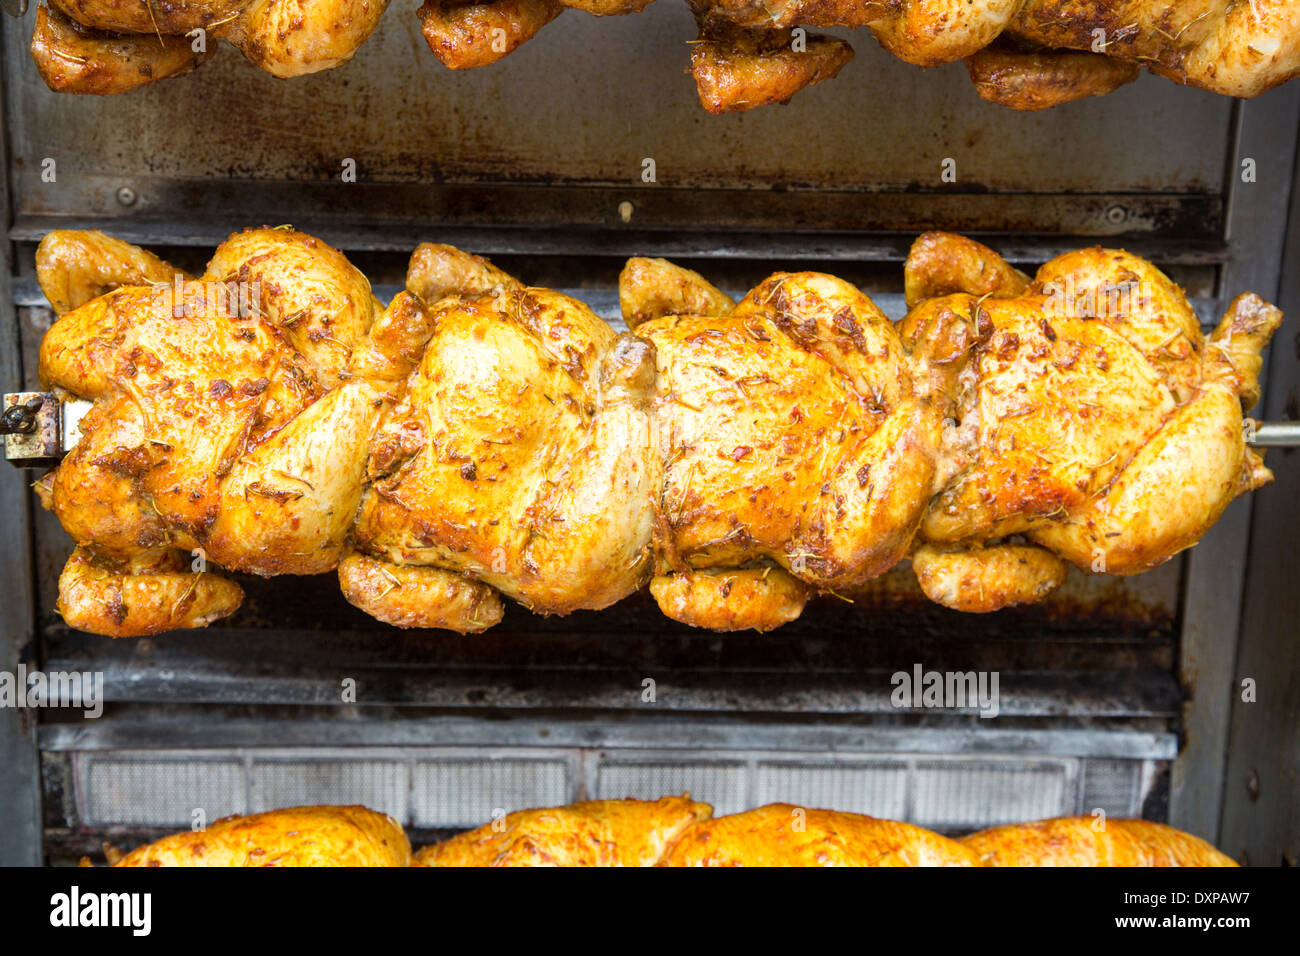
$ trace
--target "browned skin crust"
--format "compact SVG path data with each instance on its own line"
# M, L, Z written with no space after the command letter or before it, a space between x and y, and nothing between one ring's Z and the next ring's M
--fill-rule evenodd
M149 35L119 36L85 27L56 11L40 5L37 10L30 51L42 78L52 91L79 94L106 95L127 92L157 81L189 73L212 55L213 50L203 53L194 53L190 40L182 36L160 36Z
M805 35L802 49L795 51L793 33L790 29L750 30L717 24L702 29L700 39L692 46L691 67L702 106L712 114L744 111L775 103L785 103L796 93L809 86L833 78L853 57L853 49L848 43L837 38L816 34Z
M1203 840L1165 825L1148 821L1116 819L1102 821L1092 817L1070 817L990 828L964 837L958 841L976 852L981 866L1094 866L1189 867L1235 867L1234 861Z
M443 0L426 0L418 10L422 33L430 49L443 65L454 70L482 67L500 60L527 41L565 9L557 0L499 0L495 2L462 4Z
M772 804L749 811L705 820L690 826L670 850L660 865L702 867L725 866L978 866L974 852L957 842L913 825L844 812L798 807L787 804Z
M562 807L517 811L494 824L489 824L418 851L412 865L436 867L615 866L652 866L659 862L666 851L688 826L711 815L713 808L683 795L648 801L630 799L586 801Z
M949 233L932 231L923 234L915 240L909 252L905 274L905 298L909 308L926 299L962 292L977 296L985 295L1012 296L1022 293L1029 283L1028 276L976 241Z
M197 28L211 29L230 20L249 4L251 0L50 0L50 6L86 27L113 33L153 36L181 36Z
M215 821L205 829L171 835L116 859L111 865L123 867L367 867L410 866L410 846L404 831L392 818L360 806L311 806L284 809Z
M947 418L938 468L943 480L920 529L919 541L934 548L920 551L914 568L930 598L960 610L990 610L1002 603L1032 600L1061 576L1051 556L1006 541L1017 535L1090 573L1131 574L1150 569L1196 543L1234 498L1271 480L1259 456L1243 442L1242 405L1258 396L1259 353L1281 322L1281 312L1253 295L1238 297L1214 333L1207 338L1183 291L1149 262L1121 250L1094 248L1065 253L1042 266L1030 286L1000 291L991 279L1011 269L996 253L966 238L927 233L906 262L909 302L927 290L941 294L916 301L898 327L920 387Z
M1139 65L1093 53L1049 51L1029 53L991 47L975 53L965 61L979 97L986 101L1021 111L1037 111L1081 99L1105 95L1137 79L1140 73Z
M1028 0L1008 26L1006 36L1051 48L1094 51L1098 36L1105 37L1105 55L1143 64L1166 78L1226 95L1253 97L1300 74L1300 12L1294 0L1198 0L1181 3L1153 3L1146 0Z

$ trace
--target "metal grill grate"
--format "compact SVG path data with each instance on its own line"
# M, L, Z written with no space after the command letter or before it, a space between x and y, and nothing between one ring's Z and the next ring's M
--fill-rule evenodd
M1070 776L1078 770L1075 762L926 762L916 766L914 799L910 820L923 826L946 828L976 827L1044 818L1074 812Z
M208 820L231 814L245 813L248 809L244 769L240 761L205 759L191 755L178 758L162 758L147 756L93 754L87 756L78 781L78 804L82 821L89 825L189 826L195 810L201 810Z
M81 826L129 825L186 828L199 809L208 821L225 815L314 803L363 804L420 829L467 829L483 824L502 812L563 804L582 799L651 798L688 792L723 815L774 802L863 813L950 831L1101 810L1112 816L1141 816L1143 803L1167 760L1005 754L979 758L951 755L845 754L775 751L596 750L583 748L393 747L365 752L306 747L289 750L75 752L71 755L77 812Z
M257 812L289 806L329 803L346 805L359 804L387 813L399 820L408 819L409 767L405 762L356 759L342 760L289 760L253 761L250 774L251 809Z
M783 762L760 764L756 774L756 803L786 802L806 807L830 808L892 819L904 819L907 813L908 769L906 763L896 762L867 763L851 766L812 766Z
M494 759L418 761L413 769L412 822L418 826L469 828L487 822L501 811L510 812L531 807L561 804L571 800L571 785L567 762L556 760Z

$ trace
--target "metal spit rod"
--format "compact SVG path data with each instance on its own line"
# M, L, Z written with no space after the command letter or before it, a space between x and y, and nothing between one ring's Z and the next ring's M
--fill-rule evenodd
M72 449L80 438L79 425L81 417L90 409L92 403L82 400L59 401L53 393L33 392L6 393L0 406L0 435L4 436L6 459L19 467L47 467L56 463L61 456ZM1256 423L1249 419L1245 442L1254 447L1300 447L1300 422L1282 421Z

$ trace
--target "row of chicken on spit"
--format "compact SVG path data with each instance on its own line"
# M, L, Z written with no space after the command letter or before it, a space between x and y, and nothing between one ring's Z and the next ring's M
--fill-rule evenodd
M1089 248L1053 258L1030 279L980 243L944 232L921 235L905 260L907 315L895 325L856 286L822 273L775 273L735 303L700 275L661 259L629 259L618 281L625 333L564 293L526 286L487 261L444 245L422 244L411 257L405 288L385 307L343 254L312 237L283 226L233 234L196 279L141 249L98 232L54 231L38 247L38 280L58 317L40 343L40 381L63 401L89 400L75 446L33 487L77 543L59 581L59 612L76 629L126 637L206 625L237 610L243 591L216 568L261 575L337 573L346 600L390 625L480 632L501 620L503 595L542 615L603 608L646 586L667 617L713 630L770 629L794 619L818 592L848 599L907 557L929 599L974 613L1041 599L1064 580L1068 568L1132 575L1194 544L1235 497L1272 479L1247 437L1263 350L1282 314L1255 294L1239 295L1208 339L1181 289L1149 262L1120 250Z
M689 57L703 107L716 114L787 101L804 87L834 77L854 54L843 39L806 32L805 27L868 27L887 50L909 63L928 66L965 60L980 96L1016 109L1033 110L1108 92L1136 79L1142 66L1176 81L1231 96L1251 97L1300 74L1300 0L1197 0L1170 4L1137 0L705 0L689 0L700 30ZM191 71L215 52L217 40L229 40L251 61L279 78L319 72L348 61L376 26L388 0L52 0L38 9L31 49L41 75L52 89L76 93L113 94ZM423 35L437 58L450 69L481 67L505 57L569 7L599 16L640 12L653 0L425 0L419 11Z
M203 830L173 835L125 854L107 845L109 863L122 867L369 866L481 867L568 866L853 866L861 867L968 866L1077 866L1232 867L1238 864L1201 839L1162 824L1139 820L1070 817L994 827L954 840L918 826L852 813L775 804L715 818L711 805L692 800L688 794L653 800L595 800L551 808L520 810L412 854L406 835L394 819L363 807L314 806L283 809L218 821Z

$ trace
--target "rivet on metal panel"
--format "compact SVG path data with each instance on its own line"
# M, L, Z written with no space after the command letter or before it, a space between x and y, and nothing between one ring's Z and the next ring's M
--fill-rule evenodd
M135 190L128 186L123 186L118 189L116 195L117 200L121 205L128 206L133 205L137 199L137 194Z
M624 200L618 204L618 213L621 221L624 223L630 222L635 208L634 204L630 201Z
M1105 217L1108 223L1115 225L1119 225L1125 222L1128 217L1128 210L1122 205L1116 204L1108 207L1105 211Z

